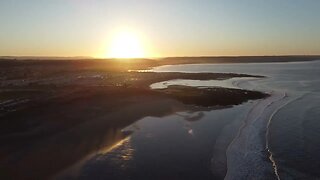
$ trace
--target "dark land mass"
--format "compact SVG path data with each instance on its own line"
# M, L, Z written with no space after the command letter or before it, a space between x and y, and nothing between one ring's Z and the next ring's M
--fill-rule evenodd
M157 90L164 93L170 97L186 104L196 105L200 106L209 107L213 105L216 106L227 106L240 104L248 100L248 96L251 99L260 99L269 96L260 92L254 91L243 90L228 88L222 88L218 87L214 88L200 88L184 86L172 85L165 89Z
M143 69L151 64L140 64L135 62L73 61L10 61L0 61L0 139L2 144L0 148L0 179L46 179L56 175L98 152L106 150L130 134L120 131L125 127L142 118L148 116L162 117L178 111L201 111L233 106L247 101L267 97L266 93L238 89L218 88L195 88L183 86L171 86L167 89L161 90L153 90L148 87L152 83L174 79L184 79L205 80L216 79L221 80L236 77L262 77L253 75L237 74L207 73L158 73L128 72L127 69Z
M307 61L320 60L320 55L294 55L290 56L222 56L212 57L208 56L198 57L172 57L152 59L99 59L84 57L16 57L4 56L0 57L0 67L23 67L27 68L30 66L50 66L53 68L59 68L59 66L63 66L65 68L77 68L73 70L84 69L96 69L114 71L124 71L138 69L146 69L157 66L165 65L184 64L229 63L255 63L294 62Z

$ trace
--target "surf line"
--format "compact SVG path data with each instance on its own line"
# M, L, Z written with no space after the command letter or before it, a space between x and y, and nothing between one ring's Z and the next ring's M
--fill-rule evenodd
M303 98L303 97L307 95L308 94L304 94L304 95L299 96L291 100L286 102L286 103L282 105L272 113L268 121L266 135L265 140L266 138L266 149L269 154L269 160L271 161L274 171L275 174L278 180L281 180L280 175L278 169L279 169L276 162L274 158L274 156L270 148L269 143L270 129L269 129L272 122L273 117L282 109L288 105L298 100ZM284 98L287 98L288 96L286 93Z
M268 163L265 162L262 157L269 157L266 151L265 140L265 136L267 129L267 124L271 114L282 104L284 103L285 96L285 92L271 92L269 97L265 99L257 101L250 110L247 115L242 122L242 125L238 128L238 133L228 146L226 151L227 159L227 173L224 179L234 179L240 175L246 177L250 177L254 179L259 178L265 176L261 174L246 170L248 169L255 169L256 165L260 168L259 172L268 171L275 176L274 171L272 166L272 162ZM250 162L254 159L254 163ZM243 164L240 167L239 164Z

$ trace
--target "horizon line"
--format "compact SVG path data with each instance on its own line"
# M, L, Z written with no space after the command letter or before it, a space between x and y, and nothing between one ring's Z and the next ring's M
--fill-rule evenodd
M65 60L76 59L80 60L89 59L103 59L107 60L118 59L157 59L176 58L217 58L246 57L294 57L313 56L320 56L320 54L283 54L279 55L210 55L190 56L172 56L152 57L145 57L127 58L123 58L103 57L83 56L35 56L23 56L25 55L18 56L12 55L6 56L8 55L0 56L0 58L15 60L13 59L20 59L35 58L33 59L48 58L53 60L56 59L62 59L60 60L67 59Z

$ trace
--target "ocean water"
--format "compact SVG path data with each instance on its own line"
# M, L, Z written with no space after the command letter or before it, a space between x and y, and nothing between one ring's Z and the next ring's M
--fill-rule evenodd
M121 130L132 134L108 151L98 153L83 163L76 176L67 176L66 179L182 179L315 179L320 178L320 82L320 60L311 62L286 63L228 64L208 64L178 65L156 67L152 71L159 72L186 72L195 73L202 72L241 73L266 76L266 78L236 78L224 81L204 81L174 80L153 84L151 88L164 88L168 85L175 84L195 86L219 86L257 90L271 93L270 97L266 99L251 101L236 106L212 110L193 112L178 112L165 117L146 117Z
M266 134L265 138L267 151L270 151L272 162L275 167L276 178L285 179L320 179L320 173L320 107L320 61L314 61L310 62L283 63L231 64L199 65L187 65L165 66L155 68L154 71L161 72L173 71L182 72L226 72L252 74L259 75L263 75L268 77L262 80L243 82L242 86L262 91L284 93L285 97L277 102L272 102L280 104L273 109L271 114L266 113L269 119L266 128ZM241 175L249 175L249 171Z

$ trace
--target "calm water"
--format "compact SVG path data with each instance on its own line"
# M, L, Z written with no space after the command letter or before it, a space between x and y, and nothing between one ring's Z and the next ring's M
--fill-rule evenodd
M220 72L241 73L267 76L267 78L259 79L236 79L225 81L196 81L176 80L154 84L152 88L163 88L171 84L180 84L198 86L214 86L237 87L265 91L273 95L269 99L252 101L229 108L197 112L179 112L162 118L145 117L121 131L126 132L133 132L130 136L119 143L110 150L97 154L84 163L75 177L66 177L81 179L227 179L309 179L320 178L320 81L320 61L293 63L236 64L179 65L158 67L153 70L159 72Z
M320 178L320 121L319 117L320 111L320 61L312 62L286 63L280 63L274 64L270 63L260 64L247 64L191 65L164 66L156 68L155 71L162 72L168 71L191 72L224 72L243 73L261 75L269 77L263 80L250 82L245 86L264 91L272 91L285 92L288 96L286 102L275 111L272 117L269 125L267 138L269 148L272 153L277 169L278 174L281 179L289 179L293 178L302 179L309 179Z

